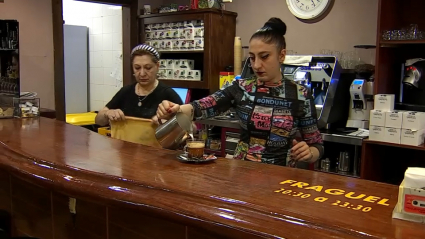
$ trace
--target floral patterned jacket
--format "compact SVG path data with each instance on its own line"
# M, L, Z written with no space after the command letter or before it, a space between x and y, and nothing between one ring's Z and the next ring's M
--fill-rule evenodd
M235 80L229 85L211 95L199 100L192 102L194 109L196 120L210 118L216 116L232 107L235 109L240 120L240 125L242 129L240 140L234 154L235 159L247 160L286 166L289 160L290 150L297 131L299 131L303 140L310 146L316 147L319 151L321 156L323 155L323 143L321 135L317 127L317 117L314 103L310 94L306 88L288 79L283 78L278 84L264 83L255 78Z

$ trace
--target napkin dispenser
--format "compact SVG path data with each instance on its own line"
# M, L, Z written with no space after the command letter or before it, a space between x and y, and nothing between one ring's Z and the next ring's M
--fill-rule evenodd
M399 192L397 205L393 211L393 218L422 223L425 223L425 168L408 168L405 173L405 176L403 181L399 187Z

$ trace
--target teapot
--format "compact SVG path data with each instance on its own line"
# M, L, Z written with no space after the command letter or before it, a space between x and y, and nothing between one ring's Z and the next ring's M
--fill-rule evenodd
M173 117L164 123L161 122L161 120L158 120L160 125L158 127L155 132L155 136L158 142L163 148L170 149L177 149L187 138L187 134L192 134L192 122L188 116L181 112L179 112Z

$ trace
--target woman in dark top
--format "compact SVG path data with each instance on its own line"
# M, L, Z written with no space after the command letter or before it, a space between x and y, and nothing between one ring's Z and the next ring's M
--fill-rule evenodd
M241 137L234 154L235 159L246 160L278 165L287 165L294 166L296 161L314 162L322 156L324 151L320 132L317 127L317 119L315 107L310 93L301 85L284 77L281 71L281 66L284 61L286 53L286 44L284 36L286 32L286 25L279 18L272 18L251 37L249 47L251 65L256 74L254 78L234 80L232 84L204 98L185 105L179 105L165 100L159 107L156 116L152 119L166 119L179 111L197 119L203 119L216 116L232 107L236 110L240 120L241 131ZM294 139L298 130L301 134L303 140L299 143Z
M159 68L159 54L153 47L143 44L135 47L132 51L131 56L133 72L136 80L136 83L122 87L111 100L97 115L95 120L96 124L103 126L108 124L111 121L125 120L125 116L130 116L151 119L156 113L157 108L160 103L165 100L178 104L182 104L182 100L174 90L163 83L157 80L157 76Z

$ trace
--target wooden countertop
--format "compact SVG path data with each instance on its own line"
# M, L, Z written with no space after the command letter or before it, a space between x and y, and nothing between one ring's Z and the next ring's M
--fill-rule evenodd
M397 201L398 187L380 183L304 170L221 158L212 163L201 165L185 164L177 161L175 151L157 149L116 140L95 133L80 127L67 124L63 122L45 118L37 119L8 119L0 120L0 168L43 186L72 195L104 201L125 207L132 207L178 221L184 220L192 225L201 227L209 224L236 231L248 233L254 236L272 238L425 238L425 227L421 224L392 219L392 211Z

